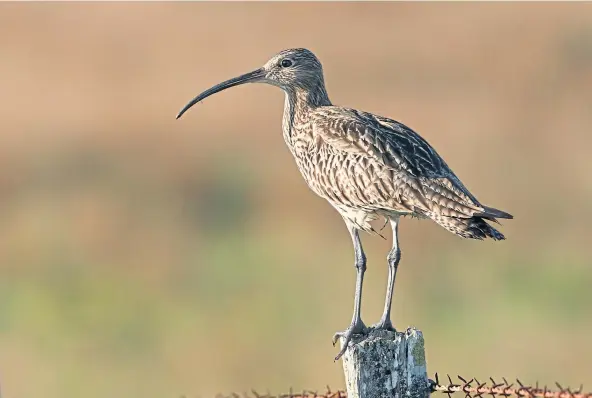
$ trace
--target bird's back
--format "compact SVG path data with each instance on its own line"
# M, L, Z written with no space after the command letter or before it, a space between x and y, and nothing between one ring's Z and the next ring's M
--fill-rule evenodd
M304 136L306 151L298 162L301 170L310 187L318 194L326 198L347 218L355 217L361 228L368 230L368 221L380 216L407 214L430 218L448 230L462 237L481 239L487 237L503 239L503 235L486 223L484 219L495 221L495 218L512 218L510 214L482 205L468 190L429 143L411 129L397 121L369 113L335 106L324 106L316 109L309 115L310 123Z

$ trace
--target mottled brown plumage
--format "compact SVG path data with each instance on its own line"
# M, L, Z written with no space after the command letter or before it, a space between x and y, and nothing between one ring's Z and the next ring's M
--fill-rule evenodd
M239 84L250 82L268 83L282 88L286 94L283 122L283 135L300 171L308 185L316 194L324 198L341 214L351 234L354 245L358 275L353 319L349 329L334 336L344 338L342 350L336 359L342 355L353 333L363 333L366 329L360 318L361 291L366 262L357 230L375 233L370 221L382 218L390 221L393 232L393 247L388 256L389 268L389 279L382 320L374 327L392 329L390 313L394 282L400 258L398 239L399 218L406 215L430 219L454 234L464 238L501 240L505 237L485 220L497 222L496 218L513 218L510 214L482 205L466 188L436 151L421 137L408 127L394 120L362 111L332 105L326 92L321 64L311 51L304 49L290 49L278 53L261 68L218 85L201 94L193 100L179 113L178 118L194 104L214 93Z

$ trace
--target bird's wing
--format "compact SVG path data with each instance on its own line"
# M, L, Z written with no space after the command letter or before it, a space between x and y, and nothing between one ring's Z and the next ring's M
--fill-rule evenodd
M376 161L391 169L394 173L393 184L405 185L399 191L408 197L402 198L406 203L414 203L415 210L421 212L435 212L446 216L463 217L471 217L483 213L485 209L461 182L438 154L422 137L406 126L396 121L368 113L345 108L327 107L319 111L313 121L314 134L318 135L324 142L339 151L358 154Z

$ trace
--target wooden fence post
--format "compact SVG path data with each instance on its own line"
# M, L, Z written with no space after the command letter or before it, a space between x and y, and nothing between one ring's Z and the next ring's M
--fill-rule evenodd
M348 398L428 398L430 393L427 375L423 333L415 328L409 328L404 332L392 332L381 330L373 330L366 336L354 336L342 358Z

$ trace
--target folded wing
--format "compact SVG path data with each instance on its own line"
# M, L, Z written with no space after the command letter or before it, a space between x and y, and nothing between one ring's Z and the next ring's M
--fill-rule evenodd
M335 150L357 154L377 162L392 172L393 191L401 193L402 197L397 199L412 211L421 214L448 217L466 218L481 217L495 221L495 218L512 218L508 213L481 205L456 176L434 149L421 137L411 129L396 121L368 113L345 108L327 107L319 110L319 116L313 119L314 133Z

